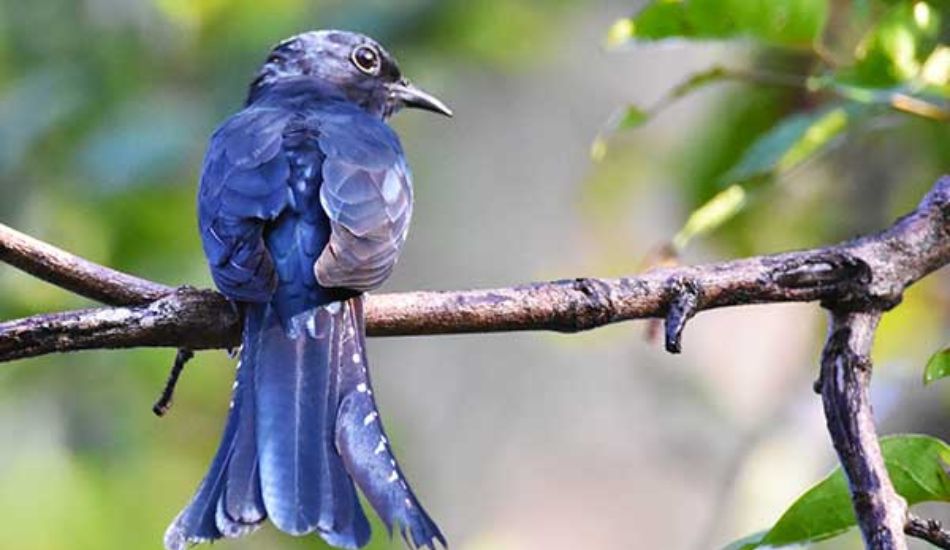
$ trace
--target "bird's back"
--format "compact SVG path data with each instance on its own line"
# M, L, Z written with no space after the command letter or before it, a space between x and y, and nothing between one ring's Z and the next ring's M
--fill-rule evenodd
M258 103L234 115L214 133L205 163L199 196L199 223L206 254L216 283L221 291L237 301L261 302L272 301L284 319L316 306L352 297L365 288L347 288L347 277L358 271L356 280L371 279L375 287L389 274L405 235L411 210L411 185L398 139L382 121L353 106L338 101L282 102L275 99ZM350 240L332 253L333 259L357 258L338 284L320 285L313 268L331 240L333 216Z

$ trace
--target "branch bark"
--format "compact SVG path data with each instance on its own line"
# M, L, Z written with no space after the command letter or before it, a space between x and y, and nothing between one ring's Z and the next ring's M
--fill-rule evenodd
M907 502L896 493L888 475L876 432L869 395L869 385L872 369L870 351L876 328L880 319L880 312L844 312L832 310L828 339L822 356L819 383L828 428L833 444L850 485L853 505L860 528L869 549L907 550L904 530L907 514Z
M941 523L933 519L925 520L910 514L904 531L908 535L925 540L936 547L943 549L950 549L950 532L942 528Z
M880 314L898 304L906 287L950 262L950 175L939 179L915 210L884 231L827 247L704 265L652 270L641 275L615 279L581 278L483 290L412 292L369 296L365 305L369 335L382 336L538 330L577 332L629 319L666 318L666 347L672 352L679 351L683 329L693 315L707 309L757 303L820 301L830 313L831 321L816 388L822 395L829 431L849 480L859 524L869 548L905 549L904 530L920 532L921 525L908 521L905 503L895 492L884 469L868 397L871 366L868 352ZM184 287L175 289L106 268L72 255L0 224L0 260L80 295L114 306L46 314L0 323L0 361L85 349L159 346L186 349L233 348L239 344L240 319L230 302L217 292Z
M721 263L653 270L641 275L616 279L582 278L484 290L412 292L369 296L365 305L370 336L420 335L531 330L576 332L631 319L668 317L668 345L674 352L686 320L700 310L755 303L833 301L840 307L885 310L898 303L905 287L948 262L950 255L947 221L950 202L950 175L941 178L915 211L882 232L824 248L757 257ZM232 348L239 344L240 320L227 300L217 292L183 287L175 289L98 266L0 225L0 260L81 295L122 307L102 308L46 314L0 323L0 361L85 349L154 346L195 349Z

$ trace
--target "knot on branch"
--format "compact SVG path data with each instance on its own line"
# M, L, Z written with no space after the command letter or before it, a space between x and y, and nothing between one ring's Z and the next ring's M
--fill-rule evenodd
M677 278L670 280L667 286L668 300L668 306L665 318L665 349L670 353L677 354L681 352L681 337L687 323L698 311L702 290L698 283L694 279Z
M840 311L888 310L897 305L901 299L900 295L883 295L872 292L874 277L873 271L866 261L843 250L824 250L808 255L786 255L766 262L770 269L769 277L772 282L787 290L816 292L820 297L823 307Z
M570 332L577 332L591 329L611 323L615 317L615 309L611 295L611 286L604 281L594 278L583 277L574 279L572 283L572 289L580 293L583 298L574 301L571 309L570 326L565 329Z
M791 289L820 289L839 294L845 289L866 287L871 283L872 277L871 268L862 260L842 251L822 251L806 256L785 256L775 262L772 268L771 279L779 285Z

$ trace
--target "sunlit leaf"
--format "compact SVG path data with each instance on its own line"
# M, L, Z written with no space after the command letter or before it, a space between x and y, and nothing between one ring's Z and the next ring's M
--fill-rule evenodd
M732 185L712 198L693 212L682 229L674 236L673 245L675 250L682 250L694 237L706 234L714 230L733 217L746 205L746 192L740 185Z
M842 76L854 82L870 86L889 86L905 82L918 77L925 63L939 43L942 21L946 14L936 7L934 1L901 2L893 5L859 43L854 54L856 63L851 69L842 71Z
M859 110L855 107L843 107L839 106L818 110L814 112L789 116L764 133L748 147L736 165L719 177L719 183L727 188L693 212L687 222L673 239L675 249L682 250L694 237L710 233L731 219L745 207L747 198L744 187L795 168L825 149L834 139L845 131L849 121Z
M823 480L804 493L781 517L771 529L757 541L753 536L743 540L741 545L733 547L743 550L765 547L776 547L820 541L842 533L856 524L847 481L839 467ZM950 461L950 446L935 438L919 435L899 435L881 438L881 447L886 467L897 492L906 499L909 505L930 501L950 501L950 478L945 468Z
M929 384L937 380L941 379L950 375L950 346L936 353L929 359L924 372L924 384Z
M632 18L619 21L612 26L607 41L609 45L619 45L629 40L650 41L669 39L714 39L753 38L767 43L785 46L809 46L821 35L827 17L828 7L827 0L654 0Z
M920 80L926 85L933 86L946 98L950 98L950 47L942 45L936 48L926 60L920 72Z
M722 184L740 183L785 172L810 158L828 146L834 138L843 133L854 114L854 109L839 106L803 114L797 114L786 118L760 137L744 154L738 163L721 177Z

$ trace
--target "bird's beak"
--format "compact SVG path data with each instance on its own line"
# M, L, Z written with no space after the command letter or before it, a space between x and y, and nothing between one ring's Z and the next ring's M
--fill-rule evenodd
M436 97L410 83L407 79L403 79L389 87L394 98L405 107L422 109L441 114L445 116L452 117L453 113L449 107Z

